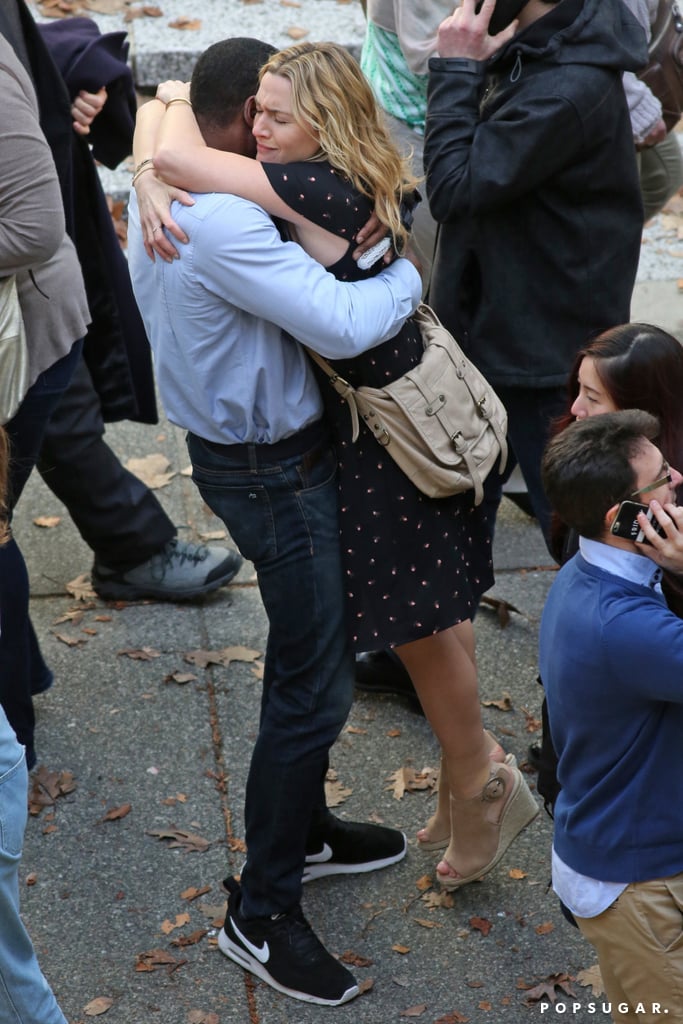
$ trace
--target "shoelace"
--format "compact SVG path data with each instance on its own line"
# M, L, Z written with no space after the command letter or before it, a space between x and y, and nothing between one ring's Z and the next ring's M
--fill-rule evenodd
M191 562L195 565L205 560L209 554L207 545L189 543L183 544L179 551L180 545L176 539L168 543L163 552L158 556L162 559L165 566L171 567L174 562L179 562L181 565L186 562Z

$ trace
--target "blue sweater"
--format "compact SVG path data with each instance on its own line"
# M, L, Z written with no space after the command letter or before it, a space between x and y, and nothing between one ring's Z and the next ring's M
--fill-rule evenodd
M595 879L627 883L666 877L683 871L683 621L668 610L662 594L590 564L579 553L559 571L545 606L540 629L540 669L546 690L553 743L559 756L558 775L562 788L555 807L555 849L564 862L577 871Z

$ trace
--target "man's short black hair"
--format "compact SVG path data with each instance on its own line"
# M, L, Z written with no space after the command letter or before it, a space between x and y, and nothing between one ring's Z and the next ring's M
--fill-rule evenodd
M190 91L190 98L200 128L224 128L240 113L247 98L257 92L259 70L275 52L276 48L262 41L248 37L234 37L214 43L199 57L192 75Z
M572 423L551 440L545 452L542 464L542 480L547 497L561 520L586 538L598 539L604 531L606 514L612 506L626 499L636 489L637 479L630 460L642 449L644 439L650 440L659 434L659 422L655 416L641 410L628 410L592 416Z

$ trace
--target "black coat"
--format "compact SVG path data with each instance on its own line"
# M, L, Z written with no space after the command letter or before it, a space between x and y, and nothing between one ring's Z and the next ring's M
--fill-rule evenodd
M426 185L432 214L441 225L430 291L431 304L489 380L498 386L549 387L564 383L578 349L597 331L628 320L639 256L643 214L631 127L620 72L638 69L648 58L643 30L620 0L565 0L518 34L487 63L439 58L431 59L425 146Z
M126 63L127 49L124 32L101 36L95 23L85 18L66 19L39 28L22 0L11 0L19 11L24 47L39 103L41 125L53 153L63 196L68 232L75 243L85 282L92 321L85 340L84 355L101 401L103 417L108 421L130 419L148 423L157 422L151 351L133 294L125 257L121 251L88 142L73 131L70 104L80 89L95 91L106 84L109 97L102 113L94 120L89 138L95 157L113 168L131 152L135 105L132 77ZM15 41L15 24L5 11L0 4L0 30L22 57L22 49Z

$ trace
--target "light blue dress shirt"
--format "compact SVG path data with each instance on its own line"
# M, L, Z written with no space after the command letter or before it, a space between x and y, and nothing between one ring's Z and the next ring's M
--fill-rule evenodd
M372 280L354 283L339 282L295 243L283 241L269 216L255 204L227 194L196 194L194 207L173 206L173 216L189 237L187 246L176 243L182 257L170 263L149 260L143 248L137 203L133 192L129 208L129 263L134 290L153 351L158 390L170 421L216 443L274 443L312 423L322 415L322 400L308 360L296 338L330 359L351 357L394 336L420 300L421 284L418 272L407 260L399 259Z

